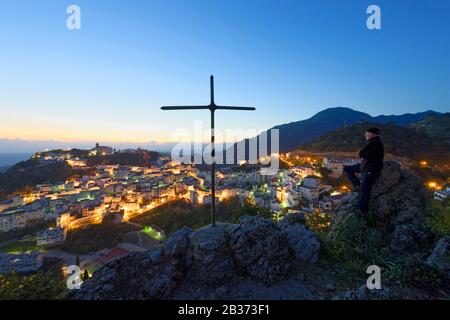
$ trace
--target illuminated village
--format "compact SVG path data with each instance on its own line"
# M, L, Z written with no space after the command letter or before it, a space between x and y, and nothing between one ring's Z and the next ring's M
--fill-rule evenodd
M190 164L182 164L171 161L170 157L160 155L151 166L97 165L89 168L87 159L71 156L67 150L60 150L36 154L33 158L43 165L58 162L66 162L69 166L94 173L54 184L37 184L30 192L16 195L0 204L0 231L9 232L27 228L43 221L53 222L54 226L26 236L35 238L38 250L28 252L0 253L0 272L28 272L40 269L44 256L62 258L68 266L74 263L75 255L59 250L58 246L64 244L68 232L93 224L100 224L107 217L113 217L119 222L130 222L133 218L144 215L151 210L169 202L182 199L196 206L208 205L211 201L210 188L210 174ZM274 219L279 219L288 213L305 212L320 215L330 214L334 208L351 195L348 185L328 184L322 180L324 169L331 178L339 179L342 175L344 165L354 164L359 159L345 158L314 158L289 153L277 155L285 166L272 176L261 174L259 165L243 171L245 161L238 166L221 168L217 173L216 186L216 200L219 204L225 200L235 198L272 211ZM138 242L120 244L114 248L106 248L81 258L81 266L92 272L108 262L134 251L147 249ZM143 232L154 240L153 246L165 238L165 232L154 226L145 226ZM89 157L112 155L115 151L111 148L97 145L89 153ZM435 199L445 199L449 193L449 188L435 191ZM438 189L436 183L430 182L428 187Z

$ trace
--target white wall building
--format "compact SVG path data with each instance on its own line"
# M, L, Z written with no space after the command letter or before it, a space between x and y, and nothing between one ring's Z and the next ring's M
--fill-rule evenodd
M293 172L300 177L303 178L307 176L316 175L317 173L317 172L314 168L307 166L299 166L291 169L292 173Z
M450 187L445 188L447 189L440 190L436 190L434 193L434 199L439 201L443 201L447 199L450 195Z
M37 234L37 245L45 246L46 245L53 245L60 244L64 243L66 238L67 232L64 228L60 227L55 227L57 228L51 228L47 230L41 232Z
M17 211L13 211L0 214L0 231L5 232L6 232L23 228L25 228L26 224L25 214L23 210L15 210Z
M333 172L329 176L336 177L340 177L343 173L344 166L348 166L353 165L359 162L359 160L358 159L348 158L324 158L323 163L324 167Z
M300 190L302 199L303 199L310 203L317 202L319 197L320 192L319 194L320 189L316 187L314 187L303 185L304 186L300 186L299 189Z

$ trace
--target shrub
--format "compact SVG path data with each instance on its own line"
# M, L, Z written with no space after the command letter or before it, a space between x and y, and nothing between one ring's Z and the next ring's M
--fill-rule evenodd
M59 278L57 274L50 272L39 271L36 273L23 276L14 273L6 275L0 275L0 300L50 300L63 299L67 291L67 287L63 280Z
M314 212L309 212L305 214L306 224L307 227L317 233L320 239L324 239L330 228L332 220L332 214L330 213L325 213L318 211L312 211Z
M427 208L426 215L426 219L428 224L431 228L434 233L439 236L445 236L450 235L450 201L448 200L444 202L440 202L435 200L431 202Z

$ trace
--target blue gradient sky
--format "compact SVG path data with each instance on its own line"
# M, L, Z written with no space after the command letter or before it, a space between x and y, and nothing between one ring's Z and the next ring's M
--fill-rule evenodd
M216 103L253 106L257 108L257 112L221 112L217 117L217 128L245 128L266 129L278 124L304 119L327 107L346 106L374 115L416 112L431 109L443 112L450 110L450 0L388 1L339 1L191 0L163 1L49 0L37 1L9 0L0 3L0 138L79 141L169 141L173 128L192 128L195 120L205 121L205 126L209 126L209 114L203 111L178 113L159 111L160 105L204 104L209 102L209 74L216 75ZM78 4L82 11L82 28L79 32L66 30L66 9L69 4ZM372 32L366 28L366 7L377 3L382 9L382 30Z

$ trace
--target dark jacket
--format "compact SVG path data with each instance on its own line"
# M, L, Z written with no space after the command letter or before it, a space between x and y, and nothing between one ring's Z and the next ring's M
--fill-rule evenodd
M379 137L375 137L370 139L359 153L360 158L363 158L361 165L361 172L370 172L375 175L379 175L383 167L384 151L384 147L383 143Z

